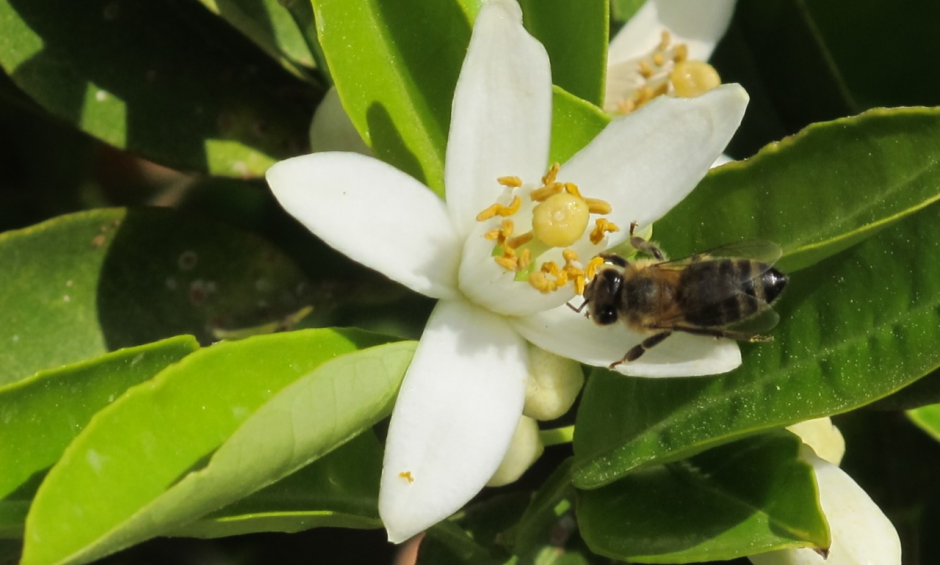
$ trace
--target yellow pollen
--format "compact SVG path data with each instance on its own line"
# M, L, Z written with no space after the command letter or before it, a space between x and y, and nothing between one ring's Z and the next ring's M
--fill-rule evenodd
M495 262L508 271L515 271L518 265L518 259L514 256L510 256L503 255L494 258Z
M641 60L638 64L638 72L642 77L647 79L651 78L653 74L653 70L645 60Z
M601 242L607 233L619 231L619 227L604 218L597 218L594 230L591 232L590 239L592 243L597 244Z
M610 213L612 209L609 203L603 200L589 198L584 200L587 203L590 213L595 214L605 215Z
M559 272L558 266L552 261L548 261L542 265L540 270L544 273L554 275L552 276L557 276Z
M670 75L670 81L673 86L676 96L687 98L698 96L715 88L721 84L721 79L716 70L709 64L701 61L687 60L677 64Z
M512 188L517 188L522 186L523 182L519 177L515 176L503 176L505 177L500 177L496 180L500 185Z
M518 267L517 265L518 270L526 270L532 262L531 251L528 249L522 249L519 254L517 259Z
M676 63L680 63L688 59L688 48L686 44L680 44L676 46L674 55L673 56L673 61Z
M534 236L533 236L532 232L527 232L525 233L510 239L506 240L506 246L512 248L518 248L532 240Z
M588 205L583 199L567 193L560 193L552 196L537 205L533 210L532 226L535 237L550 247L565 247L571 245L579 239L584 233L590 218L590 213Z
M542 182L543 186L554 184L560 167L560 163L554 162L544 177L542 177Z
M661 40L657 48L658 50L663 51L667 50L671 43L671 36L668 30L663 30L661 34Z
M564 188L561 183L552 183L552 184L544 186L534 190L530 194L531 201L542 202L552 196L561 192Z
M409 483L413 483L415 479L410 471L406 471L399 473L399 477L406 479Z
M565 191L574 196L580 199L585 200L581 194L578 187L573 183L568 182L564 184Z
M477 221L483 221L498 216L506 217L515 214L519 209L521 205L521 200L518 196L514 196L512 201L509 206L504 206L498 203L495 203L478 214L476 218Z
M544 294L548 294L554 290L551 283L542 271L533 271L528 278L530 285Z
M662 53L656 52L652 57L653 62L656 66L660 67L664 66L665 62L665 59Z
M495 241L499 244L504 244L511 237L514 230L514 224L512 220L507 219L502 221L500 228L487 231L484 235L486 239Z
M596 276L597 271L604 263L604 259L600 256L594 256L588 264L585 270L585 274L588 279L592 279Z

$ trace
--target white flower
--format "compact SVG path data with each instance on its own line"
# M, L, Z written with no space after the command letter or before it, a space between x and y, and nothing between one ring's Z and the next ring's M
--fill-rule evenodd
M824 557L812 549L802 548L775 551L748 557L754 565L901 565L901 544L895 528L868 495L838 465L844 451L844 439L828 417L801 423L787 428L806 442L801 457L812 465L816 477L821 507L829 525L831 540L828 557Z
M611 41L608 49L607 76L604 109L612 113L626 113L664 93L681 96L695 96L720 84L720 79L714 69L705 63L727 29L733 14L736 0L647 0Z
M446 203L413 178L380 161L354 153L319 153L282 161L268 171L268 181L282 206L332 247L420 293L439 299L404 379L388 431L379 507L391 541L400 542L456 512L494 476L522 416L529 374L528 341L552 353L594 365L608 366L644 337L621 327L599 327L564 305L576 292L554 275L531 275L512 252L530 250L532 266L571 259L563 268L577 280L576 256L587 258L628 238L625 231L605 232L600 220L645 226L661 217L696 185L738 127L748 98L738 85L727 85L695 99L663 99L622 120L614 120L592 143L560 168L558 179L572 185L561 191L563 201L580 187L585 197L575 206L589 222L573 230L563 206L537 221L532 192L553 179L540 179L547 171L551 123L551 75L546 50L521 27L521 10L513 0L490 0L480 11L457 84L445 160ZM723 373L741 364L738 347L733 341L677 334L633 362L619 366L623 373L647 376L685 376ZM530 226L550 240L561 233L570 239L548 245L539 237L515 239ZM505 219L515 222L516 234L507 239Z

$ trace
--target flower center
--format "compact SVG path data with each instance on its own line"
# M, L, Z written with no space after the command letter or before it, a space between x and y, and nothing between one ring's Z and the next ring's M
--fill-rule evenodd
M583 293L586 282L584 269L578 260L577 253L569 247L580 241L587 234L592 214L600 216L611 213L611 207L606 201L584 197L575 183L557 182L559 166L556 162L541 180L541 185L529 192L528 197L535 204L531 211L531 230L515 236L516 222L511 218L522 210L522 197L514 192L523 190L523 181L517 177L500 177L497 181L511 191L511 197L509 205L496 203L479 213L476 221L486 221L498 216L504 218L499 227L486 232L485 238L495 242L493 253L494 261L504 269L515 273L515 280L527 282L542 293L553 292L571 283L578 294ZM618 227L605 218L597 217L589 235L590 242L596 245L610 232L619 231ZM552 249L562 249L561 258L565 261L561 267L553 260L538 261Z
M660 95L670 95L678 97L695 97L715 88L721 84L721 79L716 70L706 62L688 59L688 47L684 44L673 44L669 32L664 30L661 41L651 53L635 62L633 71L639 75L639 81L615 100L608 100L606 110L613 113L627 114L641 107Z

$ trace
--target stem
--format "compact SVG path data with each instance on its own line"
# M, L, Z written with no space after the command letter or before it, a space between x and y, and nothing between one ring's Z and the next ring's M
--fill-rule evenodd
M549 446L558 445L572 442L575 426L571 425L566 427L547 430L541 430L539 433L540 439L544 446L548 447Z

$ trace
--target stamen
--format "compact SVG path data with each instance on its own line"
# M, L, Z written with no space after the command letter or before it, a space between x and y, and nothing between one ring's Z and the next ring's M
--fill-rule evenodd
M568 182L564 184L565 190L570 194L582 200L586 200L581 194L578 187L573 183Z
M605 215L610 213L612 209L609 203L603 200L597 199L587 198L585 200L588 206L589 211L593 214Z
M533 271L528 278L528 283L543 294L547 294L553 291L552 285L543 272L539 271Z
M511 188L517 188L522 186L523 182L519 177L515 176L505 176L497 178L497 182L501 185Z
M668 49L671 43L671 36L669 31L664 29L661 34L661 40L657 48L660 51L664 51Z
M553 183L534 190L530 194L531 201L541 202L563 191L563 185L560 183Z
M510 239L506 240L505 244L509 247L514 248L518 248L524 245L533 239L533 233L530 231Z
M515 271L518 265L518 261L517 257L513 256L509 256L503 255L494 258L495 262L508 271Z
M401 478L406 479L409 483L413 483L415 479L410 471L403 471L405 472L400 472L399 475Z
M512 201L509 206L504 206L498 203L495 203L478 214L476 218L477 221L484 221L498 215L503 217L510 216L516 213L521 206L521 200L518 196L514 196Z
M664 66L665 62L665 56L660 52L656 52L652 57L653 62L656 66L660 67Z
M597 244L604 239L606 233L609 233L619 231L619 227L604 218L597 218L594 230L591 232L590 239L592 243Z
M521 271L525 271L530 265L532 261L531 250L527 248L521 250L518 256L518 262L517 270Z
M543 186L554 184L560 167L560 163L554 162L546 174L542 179Z
M603 266L605 262L602 256L594 256L588 264L585 270L586 277L589 279L593 279L596 275L599 268Z

